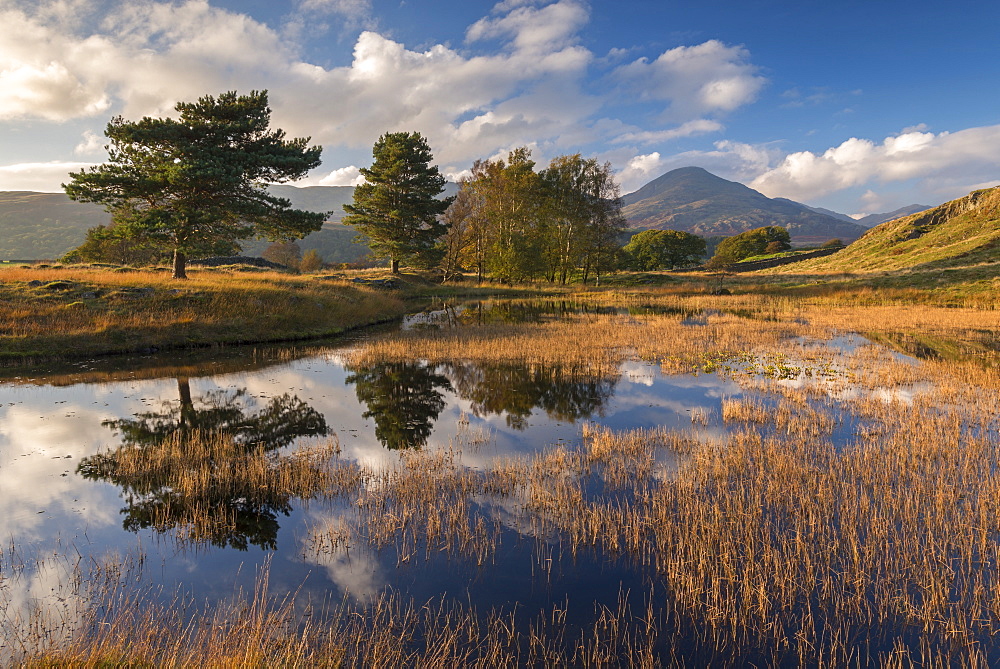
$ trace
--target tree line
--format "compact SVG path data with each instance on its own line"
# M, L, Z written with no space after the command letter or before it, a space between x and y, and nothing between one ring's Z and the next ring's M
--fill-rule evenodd
M578 274L584 282L616 266L619 240L625 229L618 188L609 165L575 155L553 158L548 167L538 172L526 146L514 150L505 158L477 161L455 197L440 199L445 182L430 161L430 150L420 133L390 133L382 136L374 146L372 167L361 171L367 181L355 190L353 205L344 205L349 215L342 222L360 229L375 254L389 258L394 274L403 260L420 267L439 267L447 279L470 270L481 280L487 277L507 283L542 278L563 284Z
M425 139L416 131L383 134L374 145L372 166L360 170L366 181L357 187L342 222L355 228L376 257L388 259L393 274L403 265L439 269L446 280L465 273L506 283L540 279L563 284L575 279L587 282L622 267L638 270L670 269L698 263L706 253L706 240L686 232L653 230L636 233L628 242L619 188L610 165L578 154L560 156L538 170L527 146L512 150L506 157L476 161L454 197L442 198L446 185ZM111 119L106 129L109 159L105 164L70 174L71 182L62 186L70 199L104 205L112 214L112 224L91 229L84 244L71 254L79 260L104 260L103 254L142 264L172 254L174 278L183 278L188 257L238 253L240 240L256 237L277 242L271 251L315 269L317 256L301 257L293 241L319 229L330 214L295 210L289 200L269 194L266 185L297 180L319 164L321 146L310 146L308 138L287 139L283 130L271 130L267 91L255 91L246 96L230 92L174 106L179 118ZM720 242L715 255L731 261L746 251L762 252L789 243L785 229L769 227Z

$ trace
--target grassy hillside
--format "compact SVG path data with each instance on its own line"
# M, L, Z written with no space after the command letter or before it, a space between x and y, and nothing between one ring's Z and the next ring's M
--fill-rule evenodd
M961 267L986 263L1000 263L1000 187L973 192L965 197L922 212L884 223L874 228L842 251L830 257L806 261L793 266L795 272L843 272L862 273L906 270L911 271L925 271Z
M0 191L0 259L34 260L57 258L83 243L89 228L108 223L110 216L100 205L74 202L64 194L17 191Z

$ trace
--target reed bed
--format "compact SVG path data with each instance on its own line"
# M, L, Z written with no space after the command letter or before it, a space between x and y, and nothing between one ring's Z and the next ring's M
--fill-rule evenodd
M565 622L567 602L528 616L516 611L479 611L473 606L436 599L419 602L388 592L363 605L345 601L303 602L295 594L277 597L269 591L270 565L261 567L252 591L237 589L225 604L203 606L185 593L166 593L154 588L136 590L132 584L143 568L123 557L86 569L79 560L66 566L76 575L73 594L87 603L81 615L72 619L37 610L26 620L0 619L5 642L0 657L6 665L30 667L362 667L390 668L410 666L430 668L552 666L659 666L653 653L660 622L648 599L635 603L623 592L616 603L594 607L593 626L581 632ZM25 568L20 554L0 563L4 569Z
M598 604L584 628L567 624L566 609L557 606L541 612L481 611L446 600L418 603L388 592L363 603L340 602L317 613L255 593L244 598L247 627L217 623L238 619L232 611L193 614L152 608L149 618L97 619L61 646L37 637L22 645L28 662L90 666L109 661L174 665L253 666L276 663L291 666L736 666L755 665L988 667L1000 662L1000 377L978 360L913 362L874 345L824 346L824 340L866 327L904 330L911 321L946 335L988 338L995 314L900 309L884 306L847 316L757 296L740 297L690 323L679 317L587 313L557 324L487 325L432 333L417 331L367 343L351 353L355 360L520 360L539 365L560 363L603 372L630 356L653 360L670 372L719 373L740 383L743 393L721 400L718 414L704 412L686 428L612 431L592 424L583 428L580 443L472 469L461 456L486 438L462 427L449 448L406 453L390 464L341 463L332 444L305 463L303 473L279 479L282 490L328 500L337 514L314 522L303 545L306 555L335 556L361 544L395 553L400 564L441 553L489 566L504 542L524 539L540 565L585 554L623 563L649 583L646 595ZM727 429L721 439L705 437L704 426L718 420Z
M403 560L422 550L458 552L482 564L510 530L539 540L538 553L550 540L574 555L583 550L621 557L646 568L664 593L655 605L662 629L646 652L663 662L663 642L694 663L709 657L719 666L738 665L750 657L762 662L873 666L911 661L940 666L992 666L1000 655L994 636L1000 631L1000 471L995 417L979 417L924 402L915 404L884 403L881 413L866 412L867 425L847 444L836 446L822 430L787 430L796 420L768 420L772 427L762 428L755 413L728 413L729 421L744 424L721 445L698 440L694 432L642 431L613 432L591 427L580 449L558 448L526 460L501 463L485 471L456 471L454 460L437 453L415 453L397 468L371 473L383 481L358 491L353 538L383 547L394 537ZM684 455L682 467L670 476L657 476L654 454L662 448ZM602 494L591 493L595 474L603 481ZM489 499L507 513L491 515ZM980 434L969 426L992 426Z
M722 664L745 661L873 665L989 666L1000 660L994 636L1000 629L1000 512L998 490L1000 379L976 360L912 362L877 346L860 344L844 352L823 348L823 339L865 328L904 331L911 323L946 336L991 340L997 325L995 312L881 306L848 314L779 303L762 296L752 300L760 309L750 314L708 313L693 327L676 318L588 314L570 320L565 338L547 325L449 331L437 338L421 332L370 345L355 356L417 356L434 361L445 356L492 360L518 355L537 363L563 351L579 360L601 358L604 365L632 355L658 361L670 371L711 371L730 376L745 386L747 395L721 401L721 418L732 430L723 444L698 439L697 420L689 431L668 433L587 431L580 449L554 448L528 461L501 463L466 480L470 499L502 498L506 525L539 540L557 538L564 550L623 555L655 571L668 593L660 604L670 644ZM452 530L478 539L450 545L477 545L476 559L502 538L503 526L474 530L475 514L466 508ZM657 475L654 453L663 448L682 455L684 464L674 474ZM419 453L391 477L397 486L432 463ZM433 503L412 506L394 497L410 514L435 513ZM600 476L602 495L590 494L594 476Z

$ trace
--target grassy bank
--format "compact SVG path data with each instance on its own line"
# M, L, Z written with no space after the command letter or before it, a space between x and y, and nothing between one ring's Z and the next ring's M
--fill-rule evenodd
M517 288L463 284L439 286L414 274L391 278L386 271L346 272L324 275L295 275L270 271L243 271L226 268L191 270L187 281L172 280L167 271L110 268L0 265L0 364L19 365L65 358L230 344L296 341L335 335L350 329L390 320L413 310L416 299L436 297L539 294L538 287Z
M994 310L1000 305L1000 264L932 272L898 272L875 275L776 273L721 276L711 274L623 273L609 278L602 287L562 286L540 283L514 287L468 282L439 285L413 274L391 278L385 270L300 276L270 271L237 271L227 268L192 270L188 281L171 280L168 272L114 268L25 266L0 266L0 365L23 365L66 358L231 344L309 340L392 319L412 310L418 299L469 299L489 297L585 296L596 300L688 300L690 308L754 308L762 300L794 303L796 308L924 305Z
M106 270L87 268L0 268L0 356L8 365L71 356L84 356L230 343L261 342L328 335L400 315L407 307L398 295L343 281L329 281L272 273L234 273L218 271L193 271L188 281L173 281L166 272Z

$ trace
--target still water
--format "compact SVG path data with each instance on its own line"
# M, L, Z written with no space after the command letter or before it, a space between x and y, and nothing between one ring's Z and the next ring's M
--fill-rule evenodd
M290 453L305 444L337 440L341 458L368 465L393 462L406 450L461 449L460 462L470 469L580 441L585 422L621 429L661 426L691 430L702 440L721 440L724 428L719 420L701 421L692 417L719 415L722 398L742 395L740 385L715 375L663 375L656 366L636 361L624 362L614 375L582 379L555 366L491 365L463 362L433 365L417 360L360 367L348 364L346 355L358 342L345 340L304 350L276 348L235 349L83 362L61 369L0 377L0 540L19 556L72 555L99 560L111 555L141 555L143 581L207 602L224 601L240 588L251 589L259 569L269 565L271 594L296 593L361 603L389 590L420 602L444 596L485 609L540 611L567 600L579 603L567 614L582 623L593 615L593 602L614 603L622 592L647 592L656 579L621 557L584 552L570 557L557 549L539 551L537 541L508 526L492 560L484 566L444 553L403 560L392 545L380 551L361 544L346 551L321 553L309 548L309 529L346 513L342 502L302 501L293 497L261 498L251 489L197 500L204 511L238 517L235 527L193 539L182 537L185 507L171 500L170 484L152 479L139 484L106 464L101 454L118 449L159 444L180 429L229 433L237 442ZM3 611L9 618L20 607L56 610L71 618L83 603L74 602L64 572L50 561L30 559L7 586ZM476 309L428 312L407 319L402 327L456 327L467 321L540 318L550 310ZM659 464L668 475L681 456L672 454ZM175 524L151 521L165 514L178 514ZM503 520L504 509L482 508L483 513ZM459 437L476 434L474 449ZM699 319L678 313L697 328Z

